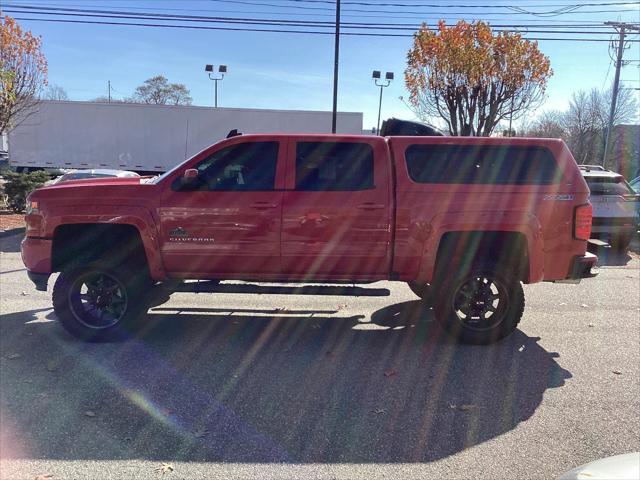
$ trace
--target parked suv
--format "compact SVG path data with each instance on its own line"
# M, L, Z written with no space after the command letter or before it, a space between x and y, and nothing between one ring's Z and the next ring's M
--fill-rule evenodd
M638 227L638 212L640 201L640 195L636 193L620 174L606 170L601 167L594 168L590 166L580 166L581 171L589 187L591 194L590 198L593 206L593 214L592 237L607 240L613 248L625 253Z
M489 343L514 331L525 309L522 284L544 281L576 281L589 276L597 257L585 251L593 220L588 188L568 148L561 140L430 136L264 135L236 135L214 145L154 180L139 178L98 179L60 183L37 190L28 197L27 229L21 252L30 277L40 290L46 290L50 273L60 272L53 289L53 305L59 321L72 334L86 340L110 340L125 337L146 312L148 293L155 283L182 279L241 280L279 282L368 282L386 280L408 282L422 297L431 286L435 316L449 333L467 343Z

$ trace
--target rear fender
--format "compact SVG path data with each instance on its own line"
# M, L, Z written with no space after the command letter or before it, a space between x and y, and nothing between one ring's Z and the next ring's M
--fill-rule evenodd
M471 212L451 212L434 217L431 226L431 241L427 241L426 245L434 247L425 249L421 260L419 279L430 283L434 275L438 251L444 235L451 232L508 232L519 233L525 236L526 240L528 257L528 277L525 283L535 283L543 280L544 272L544 249L542 228L536 216L525 212L509 211L492 211L480 212L475 211Z

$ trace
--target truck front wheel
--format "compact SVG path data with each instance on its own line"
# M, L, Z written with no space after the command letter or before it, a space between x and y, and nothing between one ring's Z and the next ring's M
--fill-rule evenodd
M59 321L66 330L74 336L86 341L117 341L131 336L136 323L147 310L147 296L152 283L145 269L134 269L123 266L113 268L97 262L87 265L72 265L62 271L56 281L53 291L53 306Z
M448 333L463 343L478 344L488 344L504 338L515 330L523 314L525 301L522 286L518 278L497 269L493 266L479 266L446 280L440 284L435 309L436 317Z

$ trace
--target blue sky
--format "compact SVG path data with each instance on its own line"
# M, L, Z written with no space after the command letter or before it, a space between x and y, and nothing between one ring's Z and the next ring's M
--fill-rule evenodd
M136 86L153 75L164 74L170 81L187 84L196 105L213 105L213 85L204 72L205 63L228 65L229 73L219 85L219 105L225 107L330 110L332 96L333 36L243 32L50 23L20 20L25 27L42 36L44 48L49 64L49 81L64 88L72 100L86 100L107 94L107 81L111 80L115 97L130 96ZM502 6L515 5L537 12L547 11L589 0L452 0L445 2L437 0L368 0L368 3L406 3L417 7L358 7L370 13L348 11L356 7L343 5L343 21L359 22L436 23L438 17L446 17L451 24L459 17L468 20L487 19L492 23L556 23L621 21L640 22L639 4L581 8L569 14L543 18L507 10ZM373 84L370 73L374 69L396 72L396 80L384 91L383 116L414 117L397 97L406 96L402 74L411 39L343 36L341 40L339 110L364 112L364 128L370 128L376 124L379 91ZM251 0L252 5L212 0L55 0L0 0L0 5L7 9L14 5L44 5L56 7L149 11L195 15L301 19L332 21L331 4L295 2L288 0ZM579 89L602 88L612 83L613 72L606 42L598 43L540 40L540 49L549 56L555 73L548 85L548 97L543 108L564 109L572 92ZM640 44L634 43L625 53L625 59L637 61L623 68L621 78L630 87L640 87ZM599 38L610 38L606 35L530 34L539 36ZM312 6L328 10L294 9L292 5ZM455 7L469 4L495 6L490 8ZM437 3L440 7L420 8L420 3ZM587 13L594 10L616 10L604 13ZM25 16L17 13L7 13L15 17ZM378 9L393 13L375 13ZM418 10L423 14L404 13ZM614 0L600 0L601 4Z

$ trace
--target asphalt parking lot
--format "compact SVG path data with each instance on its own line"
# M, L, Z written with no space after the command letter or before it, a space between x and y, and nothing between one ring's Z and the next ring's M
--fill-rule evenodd
M527 306L519 329L508 339L492 346L464 346L453 343L436 327L432 315L403 284L386 282L343 288L310 287L294 295L294 289L258 284L222 284L218 293L175 293L169 302L151 310L141 338L118 344L88 344L75 341L56 324L49 293L35 291L26 276L19 254L19 236L0 239L0 478L27 479L50 474L54 480L72 478L247 478L346 479L471 478L510 479L555 478L566 470L601 457L640 450L640 261L637 254L605 257L598 277L576 285L538 284L525 287Z

